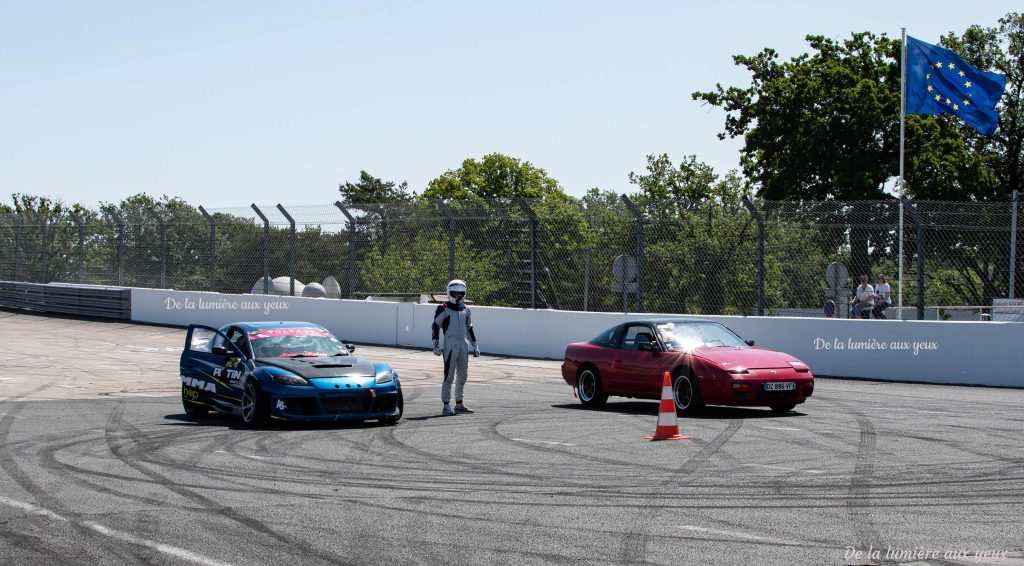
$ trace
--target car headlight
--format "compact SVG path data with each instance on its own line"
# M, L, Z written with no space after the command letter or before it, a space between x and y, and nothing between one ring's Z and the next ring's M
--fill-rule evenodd
M802 362L796 361L788 361L789 365L797 372L805 373L803 372L809 372L809 367Z
M292 374L284 373L272 373L272 378L275 382L287 385L310 386L309 382L303 378Z
M392 381L398 377L397 372L390 370L377 374L375 382L377 384L383 384L388 383Z

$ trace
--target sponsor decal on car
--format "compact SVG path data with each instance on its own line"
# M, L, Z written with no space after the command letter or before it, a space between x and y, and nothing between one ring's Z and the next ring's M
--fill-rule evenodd
M330 335L327 331L317 328L265 328L267 329L249 330L249 336L250 340L255 340L263 338L283 336L314 336L329 337Z
M237 386L241 384L243 375L243 371L217 367L213 369L212 373L214 377L227 377L231 386Z
M186 376L180 376L185 386L209 392L216 392L216 387L214 383Z

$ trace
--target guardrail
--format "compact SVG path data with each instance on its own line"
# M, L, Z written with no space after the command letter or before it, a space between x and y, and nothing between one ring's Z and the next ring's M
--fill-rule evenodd
M26 309L44 312L119 319L131 319L131 288L119 287L54 283L44 284L6 281L0 281L0 306L5 307Z

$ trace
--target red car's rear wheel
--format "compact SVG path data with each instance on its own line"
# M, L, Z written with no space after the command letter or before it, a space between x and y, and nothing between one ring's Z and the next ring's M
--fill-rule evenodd
M581 403L585 406L598 406L604 404L607 400L608 396L604 393L599 372L594 366L583 366L577 378L577 393Z

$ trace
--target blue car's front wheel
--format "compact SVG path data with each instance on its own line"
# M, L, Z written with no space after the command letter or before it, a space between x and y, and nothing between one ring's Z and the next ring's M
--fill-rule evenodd
M387 425L393 425L398 423L401 418L404 411L404 402L402 392L399 388L396 404L396 407L398 411L397 415L392 416L379 419L381 423Z
M244 424L249 427L254 427L263 426L269 421L270 409L269 402L254 379L250 379L244 386L241 403L241 415Z

